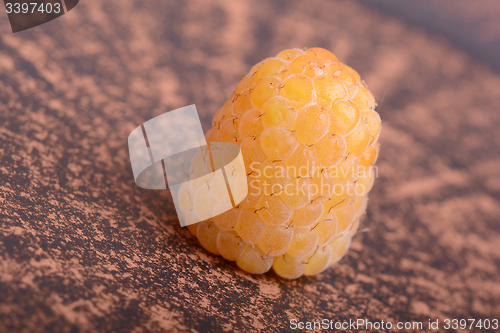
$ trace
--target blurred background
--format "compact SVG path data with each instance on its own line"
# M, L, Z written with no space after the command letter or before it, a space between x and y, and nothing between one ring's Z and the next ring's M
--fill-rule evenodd
M444 37L443 39L451 43L456 47L465 51L472 57L488 64L498 72L500 68L500 30L497 18L500 14L500 6L496 0L488 0L477 2L462 0L441 0L437 1L425 0L411 0L405 1L383 0L372 1L368 0L359 0L362 4L399 19L408 24L421 28L430 34Z
M500 73L500 5L499 1L436 0L236 1L84 0L68 14L43 25L12 35L6 15L0 15L0 332L157 331L288 331L290 320L331 320L412 321L498 318L500 305L500 223ZM213 116L253 64L286 48L325 47L358 71L375 96L382 120L381 151L377 164L379 171L361 227L370 231L357 235L346 257L323 274L287 282L272 274L251 277L232 264L206 252L178 222L168 192L138 189L133 180L127 149L127 135L138 125L161 113L195 103L207 131Z

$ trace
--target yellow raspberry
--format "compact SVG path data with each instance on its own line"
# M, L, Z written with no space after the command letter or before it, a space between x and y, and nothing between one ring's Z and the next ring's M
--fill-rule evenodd
M207 179L202 177L190 187L183 188L178 196L187 221L210 214L210 205L214 206L213 211L227 211L205 221L187 226L206 250L232 261L245 271L255 274L265 273L272 267L279 276L290 279L317 274L341 259L347 251L367 205L367 197L376 176L374 166L379 150L378 140L381 124L374 98L356 71L341 62L330 52L321 48L311 48L306 50L292 49L283 51L273 58L268 58L254 66L238 85L232 96L214 116L212 127L206 135L207 142L215 141L232 142L240 146L247 174L248 196L234 208L218 188L216 180L212 180L210 200L205 199L208 189L199 186ZM238 184L244 184L244 173L234 187L238 193Z

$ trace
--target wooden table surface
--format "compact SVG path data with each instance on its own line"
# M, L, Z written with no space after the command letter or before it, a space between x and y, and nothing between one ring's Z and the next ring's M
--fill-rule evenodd
M0 15L0 332L122 332L163 331L216 332L290 331L290 320L311 321L327 320L418 321L453 319L500 319L500 111L500 75L442 38L352 1L192 1L86 0L61 18L24 32L10 34L6 15ZM180 227L167 191L142 190L134 184L128 155L127 136L137 125L163 112L196 103L206 131L214 114L229 96L239 80L253 64L286 48L323 46L360 72L375 96L383 123L378 175L361 228L369 228L369 232L357 234L347 257L321 275L288 281L271 274L250 276L219 257L207 253L187 231Z

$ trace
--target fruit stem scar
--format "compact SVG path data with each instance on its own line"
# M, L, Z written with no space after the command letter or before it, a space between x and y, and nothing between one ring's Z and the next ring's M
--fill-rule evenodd
M222 121L226 116L227 115L223 114L219 121L220 124Z
M281 189L279 191L271 193L270 196L281 193L284 189L284 188L281 184L277 184L279 185Z
M343 203L346 199L345 196L340 202L331 207L328 211L330 213L331 210L337 206Z
M309 257L307 262L303 262L302 260L302 264L309 264L309 263L311 259L311 258L315 256L319 247L320 246L317 246L315 252Z
M361 233L365 233L370 231L370 230L369 228L365 228L360 230L359 230L354 234L356 235Z
M208 154L208 150L206 150L204 151L203 160L203 161L206 166L206 155Z
M314 201L318 200L319 199L324 197L321 195L316 198L311 200L310 202L311 204L315 202Z
M277 150L276 149L276 153L278 156L279 160L273 160L272 163L279 162L283 161L283 160L279 154Z
M251 138L252 136L255 141L258 137L257 135L251 135L248 131L247 133Z
M320 223L327 221L331 221L334 219L326 219L321 221L320 221L315 224L313 228L310 229L310 231L314 230Z
M253 168L251 164L249 167L251 170L251 172L247 175L251 175L253 173L257 174L257 173Z
M266 206L260 208L255 210L254 213L256 213L261 210L266 209L266 210L270 208L269 207L267 200L266 202Z
M270 244L270 247L268 252L267 255L269 257L272 250L272 244Z
M277 221L275 217L270 213L268 213L270 212L266 210L266 211L269 215L274 221Z
M340 235L336 237L330 241L327 245L331 244L331 243L337 239L342 237L344 235ZM325 246L326 248L326 245Z

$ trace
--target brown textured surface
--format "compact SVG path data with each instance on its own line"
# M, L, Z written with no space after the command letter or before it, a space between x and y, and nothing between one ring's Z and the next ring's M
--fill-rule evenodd
M286 331L290 320L344 320L364 318L374 321L424 321L436 318L498 318L500 303L499 267L500 127L500 77L442 41L350 1L318 2L192 1L185 3L171 1L87 0L58 20L18 34L1 33L0 46L0 332L127 331ZM370 232L357 235L347 256L338 265L320 275L286 282L273 275L251 276L202 249L186 229L180 228L167 192L142 190L134 185L127 150L127 136L136 125L166 111L195 102L208 130L212 115L228 97L238 80L254 63L287 47L324 46L361 73L377 99L383 123L379 172L361 228L368 227ZM1 32L9 31L5 14L0 16Z

